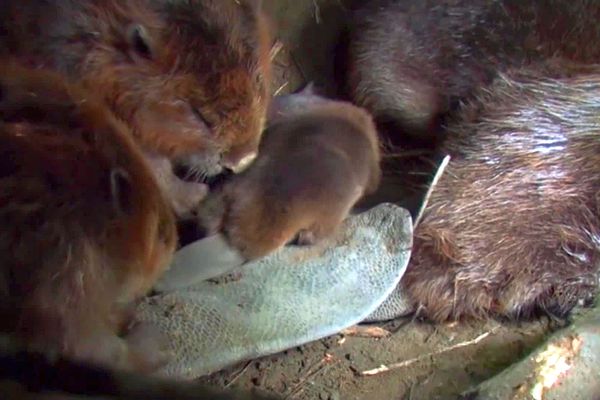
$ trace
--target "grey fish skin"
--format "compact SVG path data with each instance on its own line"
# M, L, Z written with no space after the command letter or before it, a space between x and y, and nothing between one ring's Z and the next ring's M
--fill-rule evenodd
M291 246L285 247L263 258L244 265L241 279L221 283L201 282L186 289L161 294L147 298L138 307L136 316L138 320L156 325L168 338L172 359L159 374L176 379L194 379L242 361L275 353L335 334L370 317L392 293L402 278L411 254L413 221L408 211L392 204L382 204L363 213L350 216L336 235L326 242L312 246Z
M243 264L245 260L237 250L230 246L223 235L216 234L191 243L176 252L170 267L161 278L154 288L157 292L169 292L186 288L198 283L224 274Z

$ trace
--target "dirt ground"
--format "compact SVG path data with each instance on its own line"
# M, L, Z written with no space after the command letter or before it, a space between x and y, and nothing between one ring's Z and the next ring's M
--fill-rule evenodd
M444 325L434 325L410 319L394 321L380 326L391 333L389 337L376 339L339 335L305 345L280 354L242 364L202 379L226 387L258 387L292 399L347 400L454 399L464 390L492 376L526 354L542 341L548 333L556 328L558 323L545 319L524 323L475 322ZM279 38L282 44L275 60L276 81L273 90L278 94L294 91L311 81L326 94L333 94L337 90L334 69L333 54L348 11L349 1L333 0L265 0L264 4L276 25ZM362 371L401 362L405 363L390 371L372 376L360 376ZM399 200L401 194L388 192L385 200Z
M272 356L244 363L203 379L214 384L227 387L256 387L278 394L290 399L349 400L385 400L456 399L461 392L494 375L529 352L544 339L547 332L556 328L547 319L521 324L500 324L496 322L446 325L433 325L408 319L395 321L379 326L392 332L390 337L379 339L355 337L339 335L315 342ZM374 376L360 376L361 372L402 361L405 365ZM477 341L482 335L486 335L481 341Z

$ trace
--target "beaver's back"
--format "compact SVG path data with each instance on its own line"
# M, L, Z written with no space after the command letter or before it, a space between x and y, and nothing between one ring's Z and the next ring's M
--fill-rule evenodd
M597 22L600 18L600 3L588 0L564 1L554 0L541 2L535 1L516 2L505 0L486 1L480 0L440 0L423 2L386 0L370 4L357 11L351 33L349 87L354 100L369 109L380 120L397 124L404 129L404 134L431 133L439 128L437 118L467 99L477 87L487 84L495 77L497 72L546 59L557 57L583 63L600 62L600 30Z
M437 320L467 316L528 316L538 310L562 316L577 305L594 297L598 287L600 255L600 71L591 67L576 71L565 70L563 76L551 77L557 73L538 68L500 75L489 88L478 91L477 98L460 110L448 128L449 135L441 150L453 157L435 189L416 232L413 258L402 283L417 305L421 305L426 315Z
M379 155L373 152L370 136L372 132L365 132L354 122L335 115L308 115L281 123L270 127L265 133L261 147L269 161L269 167L261 170L265 177L261 180L271 186L263 189L280 193L279 200L287 199L291 202L298 200L304 202L319 193L324 198L330 197L326 194L343 193L354 187L360 187L362 192L369 186L373 177L372 165L377 162ZM262 158L260 154L256 161L260 162ZM312 199L318 202L317 198Z

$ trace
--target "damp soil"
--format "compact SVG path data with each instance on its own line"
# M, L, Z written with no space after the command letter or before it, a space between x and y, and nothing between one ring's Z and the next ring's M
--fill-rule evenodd
M461 392L492 376L529 353L560 324L547 318L521 323L492 321L466 322L438 325L408 318L377 325L390 333L388 337L380 338L337 335L271 356L243 363L201 379L224 387L257 388L282 395L290 399L347 400L456 399ZM356 1L328 0L263 0L264 4L274 24L281 45L275 60L275 80L273 91L278 94L296 91L312 81L322 93L335 97L344 97L338 78L339 68L334 56L338 50L349 11ZM401 189L404 185L388 184L370 203L392 201L408 207L414 194ZM362 376L363 371L403 363L388 371L369 376Z

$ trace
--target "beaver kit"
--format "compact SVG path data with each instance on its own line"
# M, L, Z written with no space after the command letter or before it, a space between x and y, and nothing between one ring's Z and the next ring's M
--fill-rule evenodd
M257 159L243 172L226 181L206 203L205 209L199 211L200 220L209 227L208 232L223 231L231 244L249 260L264 256L291 242L302 245L310 245L331 236L361 197L374 191L380 181L379 144L376 129L369 114L361 109L345 102L328 100L315 94L308 88L299 93L276 97L270 110L269 126L262 139ZM221 210L213 216L214 209Z

